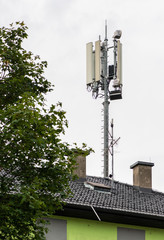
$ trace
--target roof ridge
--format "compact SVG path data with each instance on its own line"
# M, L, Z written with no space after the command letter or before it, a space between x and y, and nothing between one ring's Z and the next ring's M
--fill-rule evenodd
M113 180L114 183L122 184L126 186L132 187L134 190L135 186L134 185L127 183L121 182L117 180ZM108 178L101 177L99 176L95 176L87 175L86 178L88 177L93 178L98 178L96 179L100 178L100 179L112 181L112 179ZM164 192L159 191L155 189L152 189L152 191L153 193L164 194ZM137 191L137 188L136 189Z

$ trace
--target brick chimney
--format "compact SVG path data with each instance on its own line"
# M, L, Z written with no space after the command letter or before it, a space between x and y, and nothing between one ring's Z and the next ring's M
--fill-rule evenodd
M133 185L141 189L143 189L148 190L148 191L152 189L152 168L154 165L154 163L138 161L130 166L130 169L133 169Z
M86 179L86 156L79 156L76 158L77 164L76 163L77 167L74 171L74 175L75 173L79 178L80 181L85 181Z

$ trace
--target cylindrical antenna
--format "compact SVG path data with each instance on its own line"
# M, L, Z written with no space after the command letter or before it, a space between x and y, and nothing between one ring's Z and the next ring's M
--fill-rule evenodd
M116 50L117 46L117 42L116 39L113 40L114 44L114 48L113 52L114 54L114 81L116 78L117 64L117 59L116 61L117 57L117 48Z

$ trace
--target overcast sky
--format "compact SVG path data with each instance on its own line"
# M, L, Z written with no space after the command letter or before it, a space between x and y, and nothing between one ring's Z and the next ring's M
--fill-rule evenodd
M120 137L119 142L115 149L115 172L114 176L116 180L132 184L132 170L130 170L130 165L137 161L145 161L154 163L153 172L153 188L164 192L164 77L164 0L158 0L42 0L0 0L0 6L1 10L0 19L0 25L8 27L10 23L18 21L24 21L28 28L29 39L25 41L24 46L27 50L31 50L35 55L40 55L42 60L48 60L48 68L45 73L48 80L52 82L55 86L54 92L47 96L47 100L48 104L55 103L61 101L67 113L67 118L69 122L69 127L63 140L72 143L76 141L79 145L84 142L95 150L95 153L90 155L87 160L87 175L103 176L103 156L100 155L103 148L103 141L101 131L103 125L102 121L103 117L101 113L103 99L94 100L91 95L86 89L86 43L92 41L97 41L100 34L103 41L104 39L105 19L107 19L108 27L108 38L109 46L112 46L112 37L115 30L122 29L122 36L121 41L123 45L123 99L110 102L109 119L114 119L114 134L116 139ZM113 54L111 50L108 61Z

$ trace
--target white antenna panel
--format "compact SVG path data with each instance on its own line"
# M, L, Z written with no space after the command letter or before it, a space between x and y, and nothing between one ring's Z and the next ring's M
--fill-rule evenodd
M95 77L95 54L93 52L93 43L91 42L89 43L87 43L86 46L86 83L87 85L92 83L94 81Z
M101 54L100 56L101 52L101 47L100 45L101 41L99 40L95 42L95 81L100 81L101 77Z
M118 85L122 85L122 43L121 45L120 40L118 40L117 43L117 81Z

